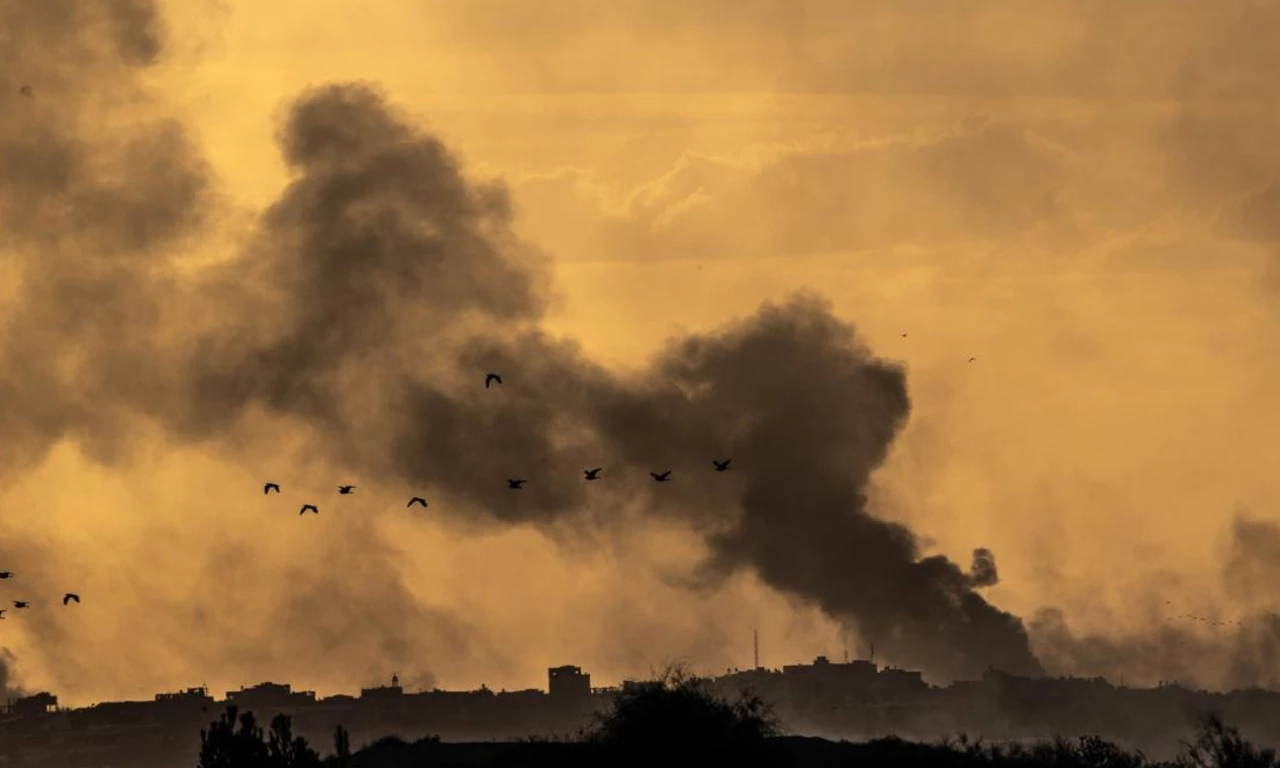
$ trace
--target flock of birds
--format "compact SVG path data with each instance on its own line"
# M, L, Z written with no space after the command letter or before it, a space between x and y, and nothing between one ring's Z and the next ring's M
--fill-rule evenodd
M64 607L71 602L80 603L80 597L75 593L68 592L64 594L62 601ZM30 602L25 600L15 600L11 602L14 609L26 609L30 607ZM15 574L9 571L0 571L0 580L7 580L13 578ZM0 609L0 621L6 618L3 614L10 609Z
M1167 616L1165 620L1172 621L1184 620L1201 622L1208 626L1243 626L1243 622L1239 620L1219 620L1188 613L1174 616ZM1166 600L1164 605L1172 605L1172 601Z
M487 373L484 382L485 388L488 389L495 383L502 386L503 381L500 375L495 373ZM649 472L655 482L670 482L672 471L668 469L662 472ZM590 481L599 480L602 467L584 469L585 480ZM512 490L520 490L527 481L525 479L512 477L507 480L507 487ZM713 458L712 463L717 472L728 471L731 459L717 460ZM427 500L420 496L413 496L407 503L407 508L417 504L424 508L428 506ZM299 509L299 516L309 511L319 515L319 508L314 503L306 503ZM273 491L280 493L281 489L278 483L268 481L264 486L264 495ZM30 85L22 85L18 90L24 97L31 98L34 94ZM73 601L79 603L80 597L73 593L66 593L62 603L66 605ZM356 489L354 485L343 485L338 488L340 494L349 495ZM29 607L29 601L13 601L14 609L24 609ZM9 572L0 572L0 579L9 579L14 575ZM0 619L4 619L4 609L0 609ZM968 362L973 363L977 358L969 357ZM908 335L903 333L904 338Z
M583 469L586 482L599 480L603 467ZM670 482L672 470L668 469L662 472L649 472L655 482ZM730 469L731 457L723 460L711 459L716 472L723 472ZM528 480L512 477L507 479L507 487L511 490L520 490ZM416 504L425 509L429 504L423 496L412 496L405 507L410 508ZM308 512L319 514L320 510L315 503L304 503L299 510L299 516L304 515ZM281 492L281 486L275 482L265 482L263 490L264 495ZM493 383L502 384L502 379L498 374L488 373L485 378L485 388L489 389ZM353 485L339 485L338 492L342 495L351 495L357 487Z

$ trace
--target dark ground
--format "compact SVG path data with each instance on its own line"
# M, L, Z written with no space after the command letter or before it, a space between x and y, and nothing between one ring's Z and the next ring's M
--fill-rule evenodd
M230 710L202 736L203 748L199 768L418 768L452 766L711 766L1002 766L1073 768L1280 768L1272 751L1255 747L1219 718L1209 714L1175 760L1159 763L1093 736L1034 743L986 744L964 738L932 744L885 738L859 743L783 735L770 708L757 697L746 695L733 701L717 696L699 681L676 672L623 693L593 725L572 739L479 743L450 743L428 738L409 743L391 735L352 753L345 730L335 731L333 755L322 759L315 748L291 734L288 717L276 717L268 730L257 726L251 717Z

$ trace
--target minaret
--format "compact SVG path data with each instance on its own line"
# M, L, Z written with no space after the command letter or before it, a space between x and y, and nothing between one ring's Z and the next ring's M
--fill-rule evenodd
M758 634L758 630L753 630L753 645L754 667L756 670L760 669Z

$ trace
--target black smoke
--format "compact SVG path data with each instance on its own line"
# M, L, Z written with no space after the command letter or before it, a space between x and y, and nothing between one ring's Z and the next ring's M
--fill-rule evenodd
M970 583L975 587L981 587L992 586L998 583L999 578L994 553L985 548L978 548L973 551L972 561L970 569Z
M990 664L1017 674L1039 672L1020 621L987 603L974 589L994 581L994 568L971 575L943 556L924 557L911 530L876 518L867 503L868 484L911 412L904 369L875 357L823 300L806 294L768 305L718 331L675 339L640 375L615 376L539 327L551 293L545 259L513 237L511 203L501 184L474 182L446 146L399 114L376 88L362 83L321 86L296 99L278 138L292 178L236 257L193 277L177 272L174 261L207 220L209 173L178 124L158 119L115 142L98 141L48 100L62 98L89 111L78 88L112 88L159 53L151 4L119 1L88 12L78 3L27 4L6 2L3 19L34 23L50 42L76 41L106 64L40 90L32 113L10 116L21 104L5 96L0 152L21 171L0 181L0 223L13 224L12 254L23 285L6 316L2 396L7 451L29 465L62 438L78 440L104 463L128 459L131 426L144 418L180 441L217 443L251 415L270 414L315 432L318 449L368 483L433 488L453 508L495 523L569 521L594 499L627 500L703 534L710 553L701 575L713 580L741 570L855 628L896 663L920 668L935 679L975 676ZM607 482L588 487L580 477L584 466L606 466ZM22 68L32 72L49 55L28 45ZM714 474L710 460L732 455L732 471ZM511 474L529 479L525 490L509 492L504 481ZM486 391L485 372L500 371L506 384ZM674 482L656 485L647 473L669 469Z
M874 518L867 509L866 488L910 411L903 369L875 358L822 300L808 295L769 305L718 332L673 340L642 375L626 380L606 373L567 342L551 338L537 328L546 301L539 261L510 234L512 210L500 186L472 184L440 141L415 129L367 85L335 85L309 92L295 104L280 140L296 178L262 220L260 239L218 277L216 294L232 322L201 339L192 362L192 433L219 429L255 405L307 420L356 472L375 481L435 488L498 521L550 522L576 512L603 487L581 482L582 466L607 465L611 484L642 495L653 511L701 529L711 550L708 575L751 569L772 585L854 624L900 662L946 677L974 675L990 664L1021 673L1038 669L1018 620L991 607L972 589L994 579L994 560L976 581L942 556L923 558L909 529ZM711 473L710 459L732 455L733 472L724 478ZM480 385L487 371L500 371L506 384L491 390ZM654 485L647 473L673 469L672 484ZM530 481L516 494L502 482L512 474ZM251 295L236 292L242 280L256 287Z

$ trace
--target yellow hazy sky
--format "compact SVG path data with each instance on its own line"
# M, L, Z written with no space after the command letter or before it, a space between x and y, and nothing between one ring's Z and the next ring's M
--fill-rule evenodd
M905 364L912 414L874 480L873 514L906 523L934 551L965 564L976 546L995 551L1001 580L984 595L1024 620L1058 607L1074 633L1122 642L1147 636L1175 613L1237 619L1276 607L1274 597L1224 579L1236 516L1280 520L1280 474L1272 470L1280 416L1280 317L1274 266L1280 239L1280 98L1271 85L1280 66L1280 4L1269 2L761 0L370 0L169 0L161 3L167 49L158 66L139 75L145 110L178 118L208 162L220 201L212 233L173 256L212 264L235 252L290 179L276 138L290 103L309 86L365 81L458 154L467 177L509 186L517 234L551 260L555 297L546 330L579 341L587 357L619 372L638 370L674 335L711 330L804 288L824 295L876 355ZM38 601L78 589L85 601L76 611L7 611L3 628L13 684L56 692L65 703L136 697L206 682L218 692L270 678L331 694L399 675L410 685L542 687L547 666L572 662L608 683L678 658L710 671L750 664L752 628L759 627L763 662L773 666L843 653L842 631L827 617L742 575L710 594L679 585L702 551L691 534L637 519L608 534L472 525L436 511L365 517L358 503L398 508L405 488L363 487L324 534L261 498L264 471L290 488L336 486L335 467L296 435L243 434L227 445L175 444L138 426L130 461L103 465L72 440L16 471L0 494L0 534L53 554L2 588ZM384 584L403 604L351 619L348 603L374 593L336 588L294 606L289 585L321 571L327 580ZM1185 672L1219 685L1233 638L1201 628L1211 651ZM310 622L330 641L297 641L289 627ZM33 84L40 99L40 71L0 77Z

